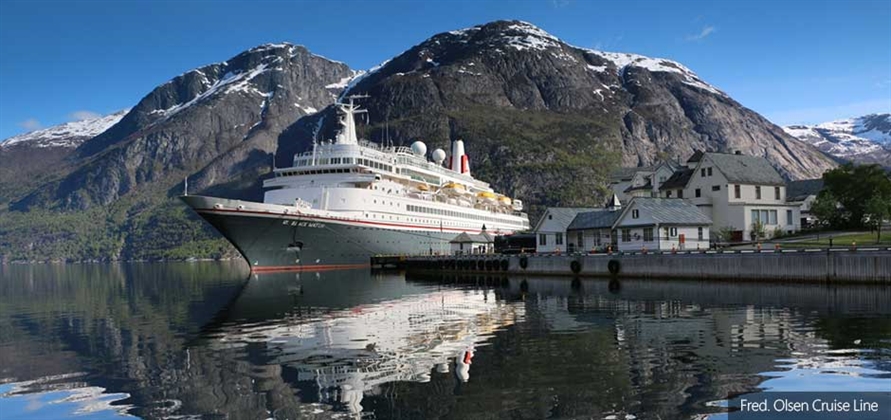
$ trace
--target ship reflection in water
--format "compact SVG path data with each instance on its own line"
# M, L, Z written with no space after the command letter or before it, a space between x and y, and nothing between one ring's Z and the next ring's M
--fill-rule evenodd
M891 385L891 291L886 287L840 287L686 282L582 280L531 278L433 276L405 278L402 274L353 271L248 276L246 267L236 264L177 264L0 266L0 412L3 418L108 418L131 415L147 418L459 418L479 417L647 419L656 418L726 417L721 408L726 397L766 389L777 391L828 390L889 391Z

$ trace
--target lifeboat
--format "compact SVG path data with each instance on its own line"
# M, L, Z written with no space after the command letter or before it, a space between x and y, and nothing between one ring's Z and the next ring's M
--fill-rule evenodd
M511 206L512 202L510 198L503 195L499 195L496 200L501 204L507 206Z
M460 184L451 182L445 184L442 188L443 192L449 195L455 196L462 195L466 193L466 187Z
M418 190L423 191L429 191L429 187L425 184L419 184L417 187Z
M495 194L491 192L484 191L477 193L477 197L483 201L492 203L496 202L497 198L496 194Z

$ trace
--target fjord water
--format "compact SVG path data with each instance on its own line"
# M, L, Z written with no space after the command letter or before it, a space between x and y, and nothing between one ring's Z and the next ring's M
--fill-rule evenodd
M150 418L182 417L250 419L283 418L597 418L618 419L727 417L721 411L727 397L755 391L891 391L891 287L622 280L435 276L414 277L396 273L371 273L365 270L250 276L239 263L178 263L162 264L0 266L0 418L111 418L129 415Z

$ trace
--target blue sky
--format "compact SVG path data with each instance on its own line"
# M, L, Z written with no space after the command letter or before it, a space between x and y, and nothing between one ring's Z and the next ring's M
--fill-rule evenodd
M817 122L875 112L891 112L891 0L812 1L581 1L577 0L412 2L408 1L111 1L32 1L0 0L0 138L94 114L104 114L132 106L155 86L192 68L225 59L261 43L286 41L307 46L311 51L346 63L356 69L366 69L439 32L466 27L498 19L528 20L572 45L609 51L630 52L678 60L749 108L780 124Z

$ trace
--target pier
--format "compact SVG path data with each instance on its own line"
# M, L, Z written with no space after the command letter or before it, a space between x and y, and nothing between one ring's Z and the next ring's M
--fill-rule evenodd
M767 250L665 252L661 253L547 254L512 255L489 254L450 256L416 256L397 259L387 256L386 265L417 272L487 273L496 274L602 277L622 277L644 279L698 279L764 281L793 281L891 284L891 248L839 249ZM374 257L371 266L384 266L384 259L377 262Z

